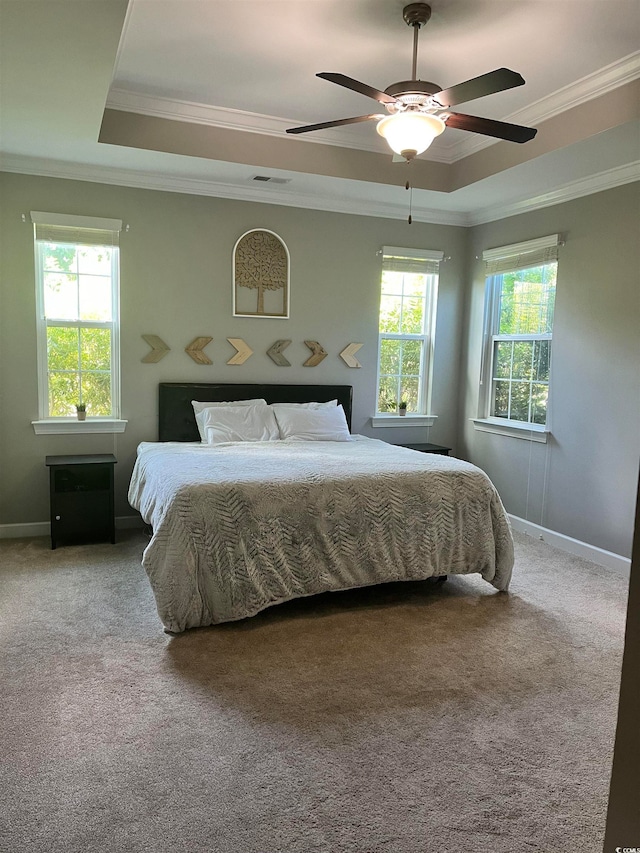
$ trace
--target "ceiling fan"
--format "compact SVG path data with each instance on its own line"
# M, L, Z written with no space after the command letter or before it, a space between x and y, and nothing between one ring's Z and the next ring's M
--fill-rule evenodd
M299 134L376 119L378 133L384 137L393 151L408 162L427 149L434 139L448 126L522 144L532 139L537 133L536 129L494 120L449 111L449 107L525 84L521 75L507 68L500 68L443 90L439 85L417 79L417 58L419 29L431 18L431 8L427 3L417 2L404 6L403 17L407 25L414 28L412 79L392 84L383 92L340 73L320 72L317 76L373 99L384 105L389 115L376 113L287 129L286 133Z

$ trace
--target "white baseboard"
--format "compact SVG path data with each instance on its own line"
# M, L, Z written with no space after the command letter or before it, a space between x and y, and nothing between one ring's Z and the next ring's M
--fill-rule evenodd
M35 522L33 523L25 523L0 525L0 539L9 538L26 538L44 536L50 535L50 522Z
M17 538L26 538L44 536L50 536L50 522L34 522L32 523L24 523L0 525L0 539ZM144 525L140 516L130 516L116 517L115 522L116 529L121 529L140 528Z
M627 578L630 577L631 560L616 554L554 531L508 513L511 523L514 530L531 536L559 549L591 561L613 570Z

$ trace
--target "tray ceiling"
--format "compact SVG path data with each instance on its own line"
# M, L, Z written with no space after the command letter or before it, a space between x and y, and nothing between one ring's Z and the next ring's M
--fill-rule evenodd
M2 165L4 169L394 217L405 216L404 181L412 181L414 218L468 224L639 178L638 79L640 72L640 5L628 0L432 0L432 18L420 34L418 77L446 87L504 65L522 73L527 85L461 106L460 111L538 127L537 139L519 146L448 128L414 164L394 164L372 121L298 137L286 136L286 127L378 111L375 102L315 77L318 71L339 71L381 89L410 76L413 31L401 20L404 3L395 0L122 0L28 0L2 0ZM276 182L253 181L256 176L280 179Z

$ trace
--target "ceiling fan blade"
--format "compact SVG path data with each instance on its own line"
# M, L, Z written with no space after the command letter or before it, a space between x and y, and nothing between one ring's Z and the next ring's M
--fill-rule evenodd
M385 93L347 76L339 73L326 72L317 73L316 76L364 95L385 104L397 103L397 99Z
M286 133L297 134L345 125L376 119L380 119L385 117L379 114L366 115L320 123L316 124L286 129Z
M488 95L523 85L525 81L521 75L507 68L501 68L461 83L439 92L434 97L436 101L444 107L452 106L463 103Z
M446 125L453 128L477 133L516 143L524 143L534 138L537 133L537 129L489 119L456 113L451 113L445 120Z

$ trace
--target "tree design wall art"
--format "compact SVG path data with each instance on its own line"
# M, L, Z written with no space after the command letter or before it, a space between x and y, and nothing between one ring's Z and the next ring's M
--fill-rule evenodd
M233 316L276 318L289 318L289 255L287 247L278 235L266 229L254 229L243 234L235 244L233 255Z

